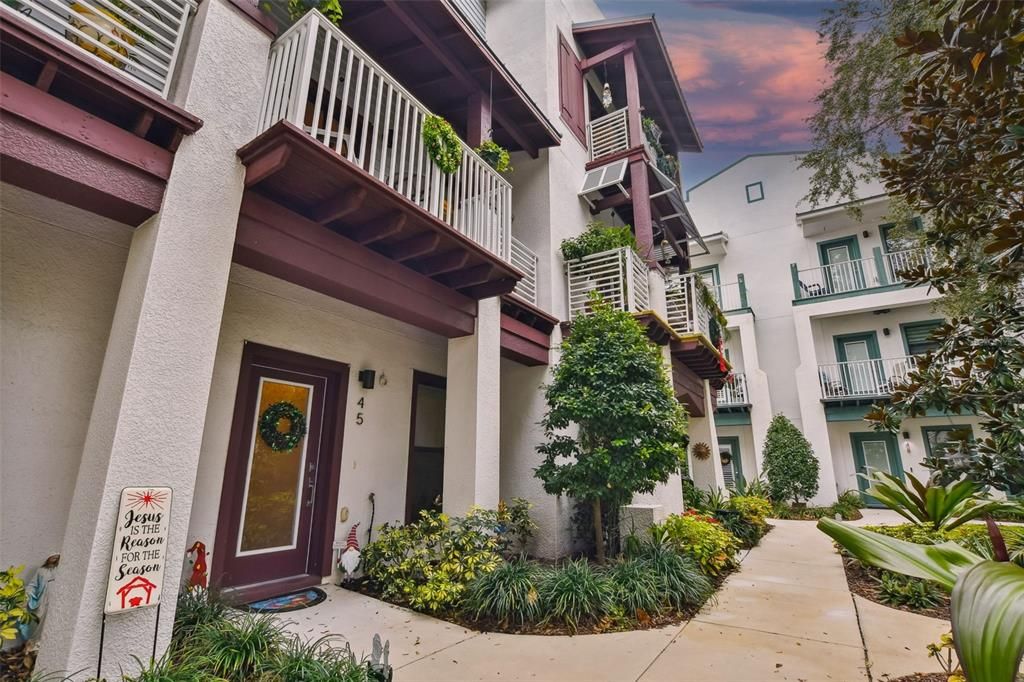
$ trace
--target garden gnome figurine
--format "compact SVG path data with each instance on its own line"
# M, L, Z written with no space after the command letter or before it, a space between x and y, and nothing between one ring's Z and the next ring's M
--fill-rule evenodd
M344 575L344 579L351 579L359 565L361 557L357 534L357 529L360 524L358 522L351 527L347 540L346 546L340 556L338 564Z
M187 555L195 553L195 557L193 561L193 569L188 583L190 588L207 588L208 572L207 566L205 544L197 540L187 551Z

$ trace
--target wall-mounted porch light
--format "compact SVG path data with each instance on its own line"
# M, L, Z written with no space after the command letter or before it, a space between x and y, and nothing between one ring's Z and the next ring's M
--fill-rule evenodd
M363 389L373 389L375 384L375 371L371 369L364 369L359 371L357 377Z

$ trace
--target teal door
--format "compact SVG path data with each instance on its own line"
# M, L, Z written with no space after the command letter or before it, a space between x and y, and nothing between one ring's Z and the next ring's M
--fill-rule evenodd
M720 459L723 473L723 477L727 488L731 489L743 482L742 461L738 437L728 437L718 436Z
M834 341L837 360L840 364L839 372L844 394L855 396L871 396L883 394L885 376L880 358L880 352L876 332L869 333L835 336Z
M818 247L824 276L824 283L827 294L833 294L857 291L865 288L865 282L858 242L855 236L819 243Z
M868 433L851 433L851 442L858 480L858 486L865 504L870 507L884 507L879 501L865 492L872 485L867 478L869 474L880 471L894 475L902 479L903 475L902 463L895 434L870 432Z

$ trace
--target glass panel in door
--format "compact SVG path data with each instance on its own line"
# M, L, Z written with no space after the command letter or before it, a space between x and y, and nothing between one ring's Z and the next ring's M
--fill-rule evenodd
M306 440L304 436L291 450L274 450L260 434L259 419L271 405L286 403L297 408L309 423L313 386L265 378L261 378L246 484L238 551L238 556L292 548L296 547L306 458ZM278 432L286 432L293 426L286 417L278 421L277 428Z
M878 393L875 379L874 364L871 359L867 341L859 340L842 343L846 362L844 366L844 378L848 393L855 395L873 395Z
M873 483L868 478L878 472L886 473L902 477L902 472L894 469L894 458L897 457L895 440L883 437L878 437L873 434L853 434L854 455L857 467L858 479L858 484L865 502L870 506L883 506L880 502L866 493Z
M843 244L827 248L825 252L827 261L827 275L826 280L830 289L830 293L841 293L860 289L857 285L858 279L855 272L855 267L859 264L852 260L848 245Z

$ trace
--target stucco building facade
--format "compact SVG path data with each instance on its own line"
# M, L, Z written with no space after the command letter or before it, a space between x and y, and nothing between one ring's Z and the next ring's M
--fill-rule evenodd
M335 552L356 522L363 542L382 522L400 523L433 506L454 514L514 497L528 498L540 527L533 552L556 557L571 550L572 501L544 494L534 474L544 405L542 388L562 340L593 289L639 318L662 351L695 439L716 444L715 397L729 368L713 340L712 313L698 298L689 263L705 247L680 192L676 156L702 147L653 17L608 21L588 2L346 2L340 29L317 12L290 18L283 6L267 13L246 0L145 0L142 11L29 1L1 6L3 110L0 345L3 408L0 463L0 564L37 568L50 554L61 554L41 645L39 668L113 675L168 644L187 548L205 543L211 583L255 598L333 579ZM160 607L102 616L121 491L146 486L171 489ZM634 226L640 247L567 266L557 249L594 220ZM458 169L444 173L426 153L422 132L434 113L449 121L458 137ZM679 476L636 502L658 515L683 509ZM514 171L499 174L473 149L489 138L509 150ZM661 131L658 150L649 140L646 117ZM721 470L706 465L706 476L724 485Z

